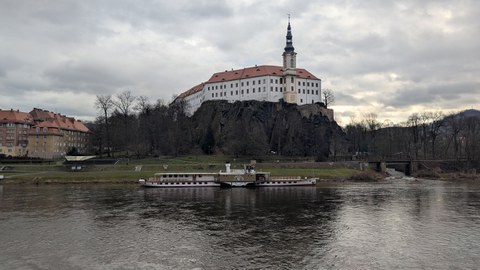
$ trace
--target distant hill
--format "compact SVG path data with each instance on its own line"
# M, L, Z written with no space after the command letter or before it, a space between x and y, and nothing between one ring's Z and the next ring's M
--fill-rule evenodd
M464 111L463 111L457 114L458 117L466 117L464 118L473 117L480 117L480 111L478 110L473 109L469 109Z

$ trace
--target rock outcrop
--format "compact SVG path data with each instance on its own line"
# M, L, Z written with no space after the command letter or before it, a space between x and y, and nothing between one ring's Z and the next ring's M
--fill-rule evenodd
M344 144L344 133L333 119L333 111L325 108L320 104L313 104L298 106L293 104L253 101L246 101L231 103L224 101L206 101L200 107L190 119L191 123L194 145L198 145L206 152L222 152L226 154L259 156L270 153L279 153L283 155L300 156L311 156L319 160L324 160L333 155L343 152L340 146Z

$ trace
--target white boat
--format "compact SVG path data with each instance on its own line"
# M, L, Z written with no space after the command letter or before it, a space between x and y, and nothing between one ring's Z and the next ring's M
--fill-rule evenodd
M174 188L183 187L220 187L220 183L215 181L216 178L214 173L155 173L154 176L147 179L140 179L139 182L142 186L149 187L176 187Z
M172 172L158 173L148 179L140 179L139 184L145 187L170 188L189 187L268 187L291 186L311 186L316 184L317 178L304 178L292 176L275 177L271 177L269 172L259 172L255 171L254 166L250 165L244 166L244 169L231 169L229 163L226 163L226 171L221 171L218 173L183 173L179 172L173 173Z

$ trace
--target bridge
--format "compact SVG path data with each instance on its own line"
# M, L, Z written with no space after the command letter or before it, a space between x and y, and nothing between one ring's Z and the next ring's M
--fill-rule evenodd
M375 171L384 173L386 170L386 168L394 168L399 171L401 171L406 174L405 175L409 176L415 173L418 169L419 160L369 160L364 163L368 164L368 167L373 168Z

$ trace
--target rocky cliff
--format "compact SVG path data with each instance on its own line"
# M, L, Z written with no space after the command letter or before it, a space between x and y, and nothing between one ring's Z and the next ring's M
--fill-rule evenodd
M194 146L198 144L205 153L221 152L226 154L259 156L270 153L278 153L283 155L302 156L311 156L319 160L324 160L342 150L339 145L344 145L344 133L333 119L333 111L325 109L321 104L313 104L298 106L293 104L253 101L246 101L231 103L224 101L207 101L199 108L191 118L192 136Z

